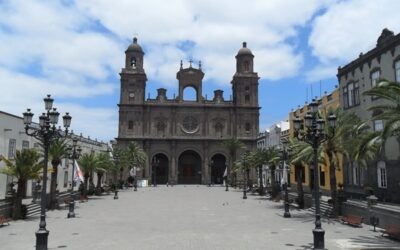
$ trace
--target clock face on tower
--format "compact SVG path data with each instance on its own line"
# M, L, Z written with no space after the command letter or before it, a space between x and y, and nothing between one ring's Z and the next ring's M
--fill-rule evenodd
M199 124L197 118L191 115L188 115L184 117L182 123L182 130L186 133L195 133L197 132L199 128Z

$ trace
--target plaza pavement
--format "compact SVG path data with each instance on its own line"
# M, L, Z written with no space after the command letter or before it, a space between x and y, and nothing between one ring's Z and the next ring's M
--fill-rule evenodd
M164 186L141 188L136 192L130 189L119 192L119 200L113 200L113 195L90 198L89 202L77 203L76 211L77 217L72 219L66 219L68 209L47 212L47 228L50 232L49 239L49 249L127 250L132 249L145 250L150 249L161 250L174 249L185 250L194 249L198 250L241 249L251 250L260 249L312 249L313 215L305 211L291 210L292 218L282 218L282 204L267 200L255 195L249 195L247 200L242 200L242 193L235 189L225 192L224 187L211 187L191 185L170 187ZM341 224L336 221L323 219L323 226L325 230L325 245L327 249L400 249L400 243L382 237L369 226L365 225L360 229ZM34 249L35 241L35 232L38 227L39 217L28 220L12 221L10 226L0 227L0 249L9 250L17 249L19 250Z

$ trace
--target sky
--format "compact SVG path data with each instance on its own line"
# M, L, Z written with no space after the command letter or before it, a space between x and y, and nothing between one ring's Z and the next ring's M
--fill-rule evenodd
M147 77L146 97L155 98L157 88L167 88L167 97L172 98L178 87L176 76L181 60L186 68L193 59L195 68L200 60L205 76L203 83L203 95L212 98L214 89L223 89L225 99L229 99L231 94L231 81L235 71L235 56L245 40L255 56L254 67L259 76L260 130L264 130L273 124L287 119L289 112L316 96L332 91L337 83L336 73L339 66L343 66L374 47L383 28L388 28L397 34L400 30L399 10L400 1L396 0L254 0L250 1L228 0L213 1L209 0L138 0L86 0L82 1L64 0L0 0L0 110L20 116L29 107L35 115L34 120L44 111L43 98L50 93L55 100L54 105L62 113L69 112L72 116L72 129L78 133L105 141L115 138L118 132L119 73L125 62L125 51L135 35L145 52L144 65Z

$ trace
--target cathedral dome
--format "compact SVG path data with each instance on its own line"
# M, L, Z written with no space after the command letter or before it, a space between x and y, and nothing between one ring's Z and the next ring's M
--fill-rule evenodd
M239 56L244 55L249 55L253 56L253 55L250 49L248 48L247 47L247 43L245 42L243 42L243 47L239 50L237 55Z
M135 36L133 39L133 43L129 45L129 46L126 51L127 52L139 52L143 53L143 51L141 47L137 42L137 38Z

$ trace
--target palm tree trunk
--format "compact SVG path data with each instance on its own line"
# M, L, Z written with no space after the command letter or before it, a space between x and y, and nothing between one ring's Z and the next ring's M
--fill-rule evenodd
M262 165L260 165L258 169L259 175L259 194L262 195L264 194L263 180L262 173Z
M26 189L26 180L22 179L19 179L18 182L18 187L16 195L14 198L13 209L13 218L14 220L21 219L22 217L22 200L24 192L24 189Z
M337 192L337 183L335 169L336 171L335 165L333 161L332 162L331 160L329 169L330 175L330 185L331 195L333 210L333 214L335 218L338 216L339 212ZM331 155L330 158L331 159L332 159Z
M94 175L93 172L90 172L89 179L89 184L88 195L93 195L95 191L95 187L93 179Z
M97 174L97 182L95 194L97 195L101 195L101 181L103 174L99 172Z
M250 185L250 169L246 169L246 178L247 184L246 182L247 188L249 188L251 191L252 189L252 185Z
M277 187L275 177L275 166L271 166L271 178L272 194L272 198L274 198L277 196L278 190L277 192Z
M234 185L236 188L237 184L236 186L237 178L237 174L232 171L234 168L234 163L236 159L235 158L236 152L231 152L230 156L231 160L231 170L232 176L231 181L231 185Z
M87 196L88 184L89 178L89 174L85 173L84 176L84 181L83 196L85 197Z
M298 198L297 202L298 204L300 209L303 209L304 207L304 192L302 183L303 173L302 171L299 171L299 174L296 181L297 181L297 186Z
M121 167L120 172L119 181L118 186L119 184L119 189L123 189L123 170Z
M56 193L57 185L58 167L58 165L52 164L53 172L52 170L51 176L50 193L50 209L56 209L58 204L57 199Z

